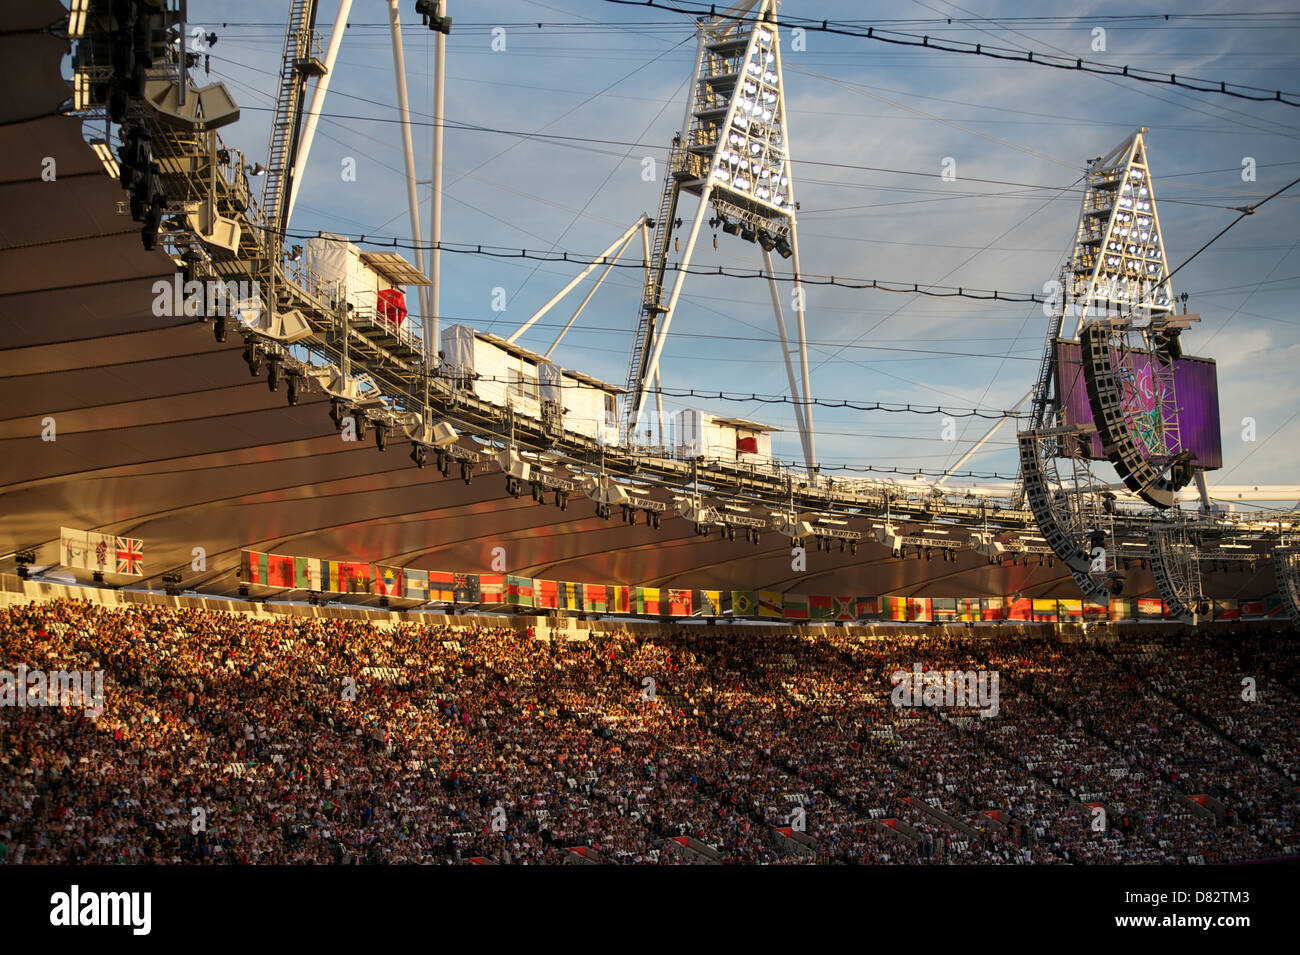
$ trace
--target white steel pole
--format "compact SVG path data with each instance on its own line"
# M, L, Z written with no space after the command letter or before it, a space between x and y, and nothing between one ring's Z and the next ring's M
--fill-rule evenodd
M598 278L571 317L568 322L558 335L543 357L548 359L585 308L601 285L608 276L617 262L632 240L630 235Z
M286 229L291 218L317 127L349 16L352 0L340 0L339 6L330 35L324 63L325 72L316 82L308 108L298 152L293 169L285 219Z
M398 5L398 0L389 0L390 27L400 120L402 129L405 170L412 241L418 250L422 245L413 147ZM430 313L428 286L421 286L419 290L421 308L425 321Z
M595 269L622 244L626 243L641 226L643 219L639 221L623 233L581 272L568 283L514 332L506 341L513 343L529 328Z
M800 401L800 390L797 383L791 358L787 334L770 252L763 249L762 254L780 340L781 349L791 393L796 402L795 407L796 422L800 432L801 443L806 463L811 457L808 445L806 420L804 414L804 407Z
M439 29L435 38L434 61L432 171L430 226L430 246L428 260L428 276L433 284L429 288L429 309L425 321L425 354L427 366L431 368L439 347L440 273L440 247L443 197L442 191L446 34ZM446 17L446 0L438 0L438 17Z

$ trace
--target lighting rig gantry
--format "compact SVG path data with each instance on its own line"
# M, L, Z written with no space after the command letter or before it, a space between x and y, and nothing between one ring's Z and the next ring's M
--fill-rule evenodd
M1024 495L1047 541L1086 595L1095 600L1123 592L1124 580L1114 525L1115 495L1094 470L1093 435L1099 435L1104 455L1130 490L1156 509L1168 509L1195 472L1182 448L1172 362L1180 356L1179 334L1200 316L1177 314L1141 127L1107 155L1089 162L1074 251L1062 274L1030 413L1030 427L1018 434ZM1060 343L1066 318L1074 319L1081 346L1081 366L1095 425L1067 421ZM1179 580L1200 583L1198 574L1175 574ZM1166 542L1158 535L1147 538L1152 544Z
M628 443L635 442L649 389L658 385L661 357L703 225L758 245L770 289L775 320L799 430L805 466L812 475L817 467L812 423L804 299L799 283L801 272L777 11L777 0L744 0L720 15L698 20L695 68L682 125L685 132L674 139L667 165L628 373L625 424ZM791 349L771 252L792 260L798 350ZM670 244L683 220L677 216L683 193L699 198L670 292L665 284Z

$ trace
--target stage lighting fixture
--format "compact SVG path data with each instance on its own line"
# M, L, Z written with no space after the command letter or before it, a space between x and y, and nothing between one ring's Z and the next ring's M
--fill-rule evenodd
M440 449L436 452L436 465L438 470L443 477L447 477L449 473L450 463L450 456Z
M660 529L661 525L661 515L657 512L648 512L650 519L651 527L656 530Z
M249 340L246 344L243 353L243 357L249 368L250 376L257 377L260 373L262 369L262 352L260 347L256 342Z
M291 262L297 262L301 260L303 255L303 247L300 245L293 245L291 251L289 258Z
M291 372L286 374L287 394L288 406L297 406L299 398L299 383L302 376L296 373Z
M330 404L330 417L336 429L341 430L343 426L343 422L347 416L345 413L345 407L342 401L337 398L332 398Z
M747 227L741 230L740 235L743 241L754 242L756 239L756 231Z
M851 555L856 555L857 551L857 541L849 541L849 550Z
M506 488L507 492L511 497L516 498L520 496L522 489L521 483L519 479L513 476L507 476L506 483Z
M241 598L248 598L249 594L249 589L247 585L241 584L238 589L238 593Z
M388 425L383 422L376 422L374 426L376 445L379 451L383 452L387 450L388 430Z
M423 445L417 442L412 442L411 458L418 468L422 469L426 467L427 461L427 448Z
M904 559L904 555L901 548L896 548L891 552L891 556L895 559Z
M759 244L764 251L772 251L775 245L775 240L769 233L764 230L759 230L756 237Z
M226 335L227 331L226 320L224 316L215 316L213 322L213 330L216 343L224 343L226 340Z
M267 378L268 390L273 393L278 391L281 377L281 359L278 355L267 354Z
M156 195L149 206L141 234L144 251L154 251L162 219L166 201L164 196Z
M560 511L566 511L568 506L568 491L556 491L556 504Z
M368 432L369 426L369 419L365 414L357 410L353 410L351 414L354 424L357 441L363 440Z
M787 259L791 257L793 251L787 239L783 237L778 237L774 243L775 249L781 256L782 258Z
M844 539L841 538L839 543L840 545L840 552L843 553L846 551L847 543Z
M724 233L732 235L738 235L740 232L740 227L739 223L724 220L722 223L722 229Z
M257 177L264 175L266 171L264 167L259 163L255 163L250 166L246 164L245 168L250 175Z
M460 468L461 478L468 487L472 482L472 464L468 461L460 461Z

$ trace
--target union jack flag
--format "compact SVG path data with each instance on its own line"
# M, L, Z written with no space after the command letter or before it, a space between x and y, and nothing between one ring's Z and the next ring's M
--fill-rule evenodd
M141 539L117 537L116 541L117 573L122 575L143 576L143 543Z

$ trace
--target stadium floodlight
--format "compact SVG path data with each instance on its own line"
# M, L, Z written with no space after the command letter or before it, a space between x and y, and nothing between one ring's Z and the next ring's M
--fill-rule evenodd
M300 382L303 376L296 372L290 371L286 373L287 399L288 405L292 407L298 405Z
M419 469L424 469L427 464L427 454L428 450L426 446L418 442L412 442L411 459Z
M109 145L104 138L93 138L90 142L92 149L103 165L107 173L112 177L120 181L121 177L121 168L115 158Z
M73 39L78 39L84 36L86 21L90 0L71 0L69 12L68 29L68 38Z

